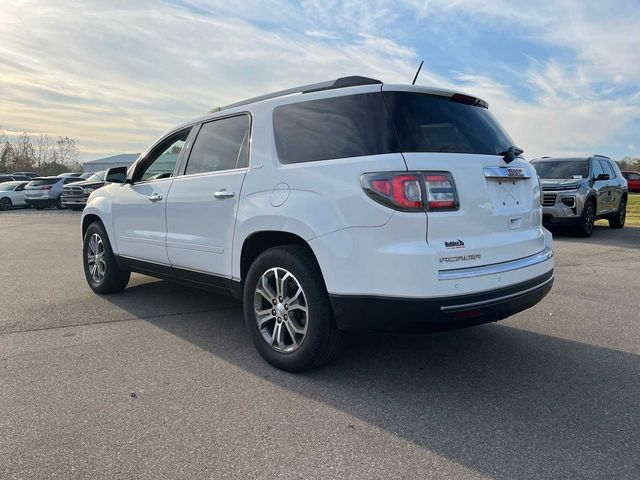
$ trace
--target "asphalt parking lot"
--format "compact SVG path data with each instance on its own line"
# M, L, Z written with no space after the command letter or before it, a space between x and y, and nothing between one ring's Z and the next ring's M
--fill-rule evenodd
M640 466L640 227L616 231L599 227L590 240L556 236L556 284L547 298L534 308L502 322L466 330L430 335L350 334L343 355L328 367L298 376L275 370L260 359L246 333L239 304L227 298L134 274L123 294L98 297L85 285L80 258L79 213L16 211L0 213L0 478L455 478L639 478Z

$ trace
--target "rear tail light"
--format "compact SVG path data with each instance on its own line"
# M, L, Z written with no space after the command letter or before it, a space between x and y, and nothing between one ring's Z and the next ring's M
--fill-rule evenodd
M366 194L378 202L397 210L406 211L422 211L457 210L458 202L456 190L451 174L447 172L381 172L379 173L369 173L362 175L361 180L362 186Z
M427 194L427 201L429 210L446 210L457 209L457 195L451 174L445 173L426 173L424 176Z
M42 185L44 186L40 186L40 190L50 190L52 189L52 185Z

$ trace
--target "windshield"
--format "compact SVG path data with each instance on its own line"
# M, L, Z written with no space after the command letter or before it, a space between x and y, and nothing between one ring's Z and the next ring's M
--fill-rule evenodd
M90 182L100 182L104 181L104 176L106 173L106 171L102 172L98 172L94 173L87 177L85 181Z
M20 182L7 182L0 184L0 191L13 191L14 189Z
M546 161L531 162L541 179L583 179L589 177L589 165L587 160L557 161Z
M402 152L442 152L498 155L508 150L514 143L486 107L462 103L446 97L406 92L383 92L401 144Z

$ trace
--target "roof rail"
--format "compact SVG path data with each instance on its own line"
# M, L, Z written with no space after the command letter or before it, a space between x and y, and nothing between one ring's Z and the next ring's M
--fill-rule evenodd
M600 157L603 158L610 159L610 157L603 155L599 154L595 154L592 156L596 157Z
M376 79L360 76L343 77L333 80L291 88L251 98L223 106L211 109L208 113L214 113L219 111L241 106L269 99L297 93L309 93L319 91L363 85L382 84L382 81Z

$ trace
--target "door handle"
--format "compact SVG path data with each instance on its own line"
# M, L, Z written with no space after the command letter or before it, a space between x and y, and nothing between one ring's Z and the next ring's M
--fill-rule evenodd
M214 193L214 197L218 199L234 198L235 194L234 192L227 191L226 189L222 189L222 190L217 191Z
M148 197L149 201L153 202L154 203L162 200L163 198L163 196L157 193L154 193Z

